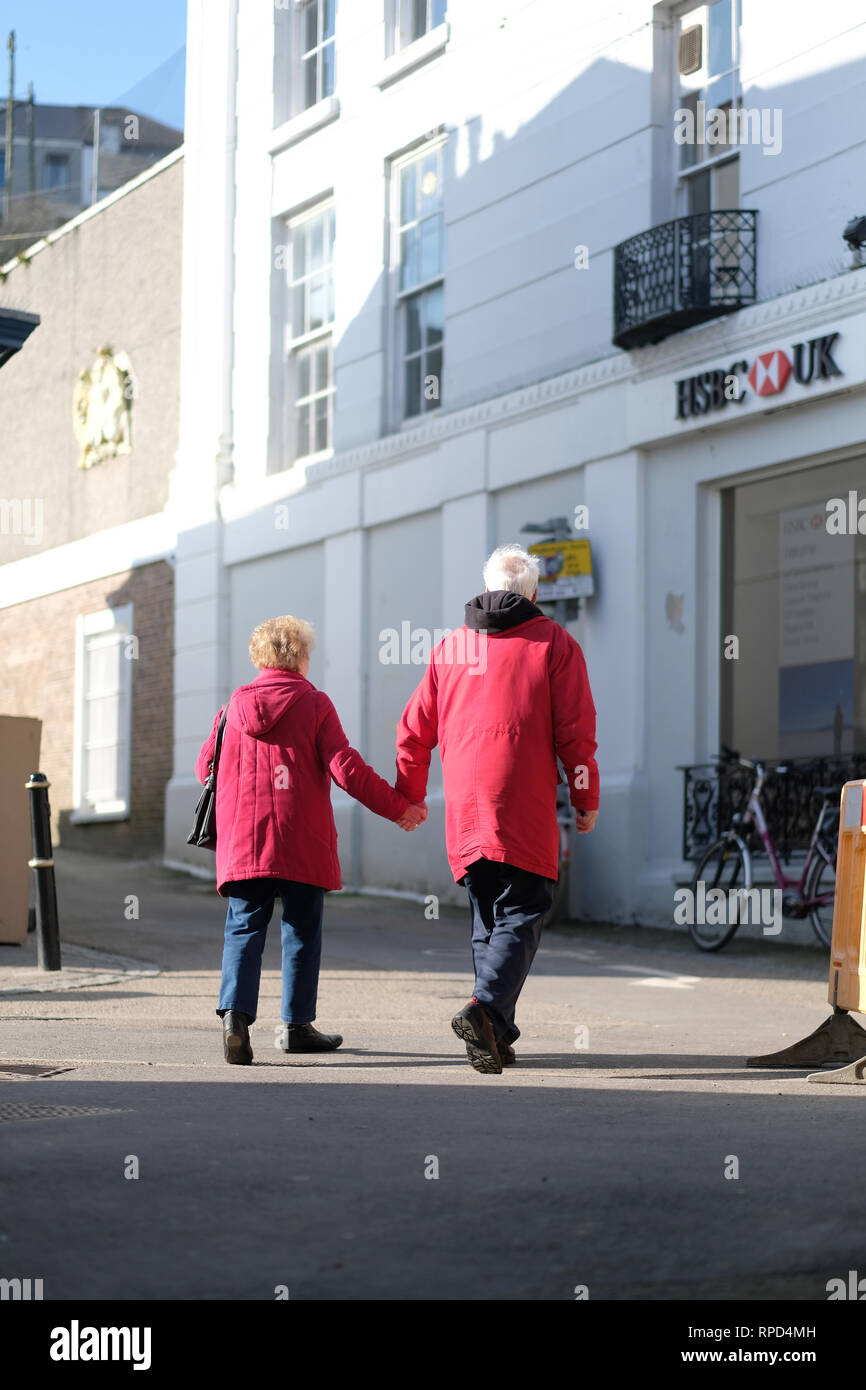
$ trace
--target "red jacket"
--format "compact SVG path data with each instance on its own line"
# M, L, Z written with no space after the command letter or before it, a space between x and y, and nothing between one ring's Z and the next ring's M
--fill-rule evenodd
M225 897L225 884L238 880L276 877L312 884L331 890L341 888L336 831L330 799L330 778L369 809L394 822L405 812L410 803L383 780L349 744L331 700L297 672L265 667L251 684L237 689L230 698L217 775L216 814L217 833L216 866L218 892ZM196 762L195 775L204 784L213 754L221 710Z
M414 804L425 797L431 750L439 743L443 770L447 854L456 881L479 857L507 863L555 880L558 872L559 833L556 816L557 756L561 759L568 778L571 802L575 809L597 809L600 800L595 737L596 715L581 647L561 626L542 615L536 605L516 594L495 590L467 604L469 624L447 635L434 649L424 677L406 707L398 730L397 787Z

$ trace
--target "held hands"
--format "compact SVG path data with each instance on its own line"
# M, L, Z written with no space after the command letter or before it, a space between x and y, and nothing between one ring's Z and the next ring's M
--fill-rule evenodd
M594 810L582 810L576 812L576 826L578 833L584 834L592 831L596 824L598 816L598 809Z
M410 805L406 812L397 820L396 824L409 833L414 830L427 819L427 810L426 803L419 803L421 804Z

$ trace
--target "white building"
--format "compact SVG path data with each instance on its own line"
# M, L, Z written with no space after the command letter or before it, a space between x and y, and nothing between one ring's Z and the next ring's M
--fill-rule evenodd
M257 621L287 611L312 619L320 634L310 678L331 694L351 739L382 774L392 778L394 727L422 668L380 661L384 629L457 627L492 546L520 537L520 526L588 507L596 590L571 628L586 651L597 708L603 807L596 832L579 843L570 906L596 918L670 922L673 885L683 874L683 777L677 766L704 761L724 739L759 757L825 751L838 704L845 751L865 749L866 538L826 535L825 502L866 486L866 269L855 269L841 232L866 203L862 116L866 24L856 0L746 0L687 3L446 0L336 0L197 0L189 0L181 436L173 502L180 521L176 573L175 772L167 794L166 859L200 863L184 843L197 790L191 767L216 710L232 687L252 677L245 644ZM347 883L460 898L446 867L439 768L434 760L428 826L411 837L335 796ZM708 122L732 103L747 113L735 128ZM809 552L787 544L802 526L822 534Z

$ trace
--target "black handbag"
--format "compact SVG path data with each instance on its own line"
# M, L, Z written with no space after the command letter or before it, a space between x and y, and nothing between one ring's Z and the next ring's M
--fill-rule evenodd
M223 709L217 731L213 757L209 765L209 773L195 810L193 827L187 839L188 844L215 851L217 839L216 822L216 782L220 754L228 707L228 703Z

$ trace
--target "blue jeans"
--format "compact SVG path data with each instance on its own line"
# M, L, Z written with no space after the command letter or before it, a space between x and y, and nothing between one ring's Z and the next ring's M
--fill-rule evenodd
M227 887L230 894L226 919L220 996L217 1012L237 1010L256 1020L263 951L276 897L282 900L282 1022L297 1024L309 1023L315 1019L322 940L324 889L313 885L276 878L231 882Z
M510 1044L521 1034L514 1021L516 1004L532 964L553 899L554 881L520 868L482 858L470 865L461 881L468 888L472 917L472 946L475 974L474 996L490 1016L496 1037Z

